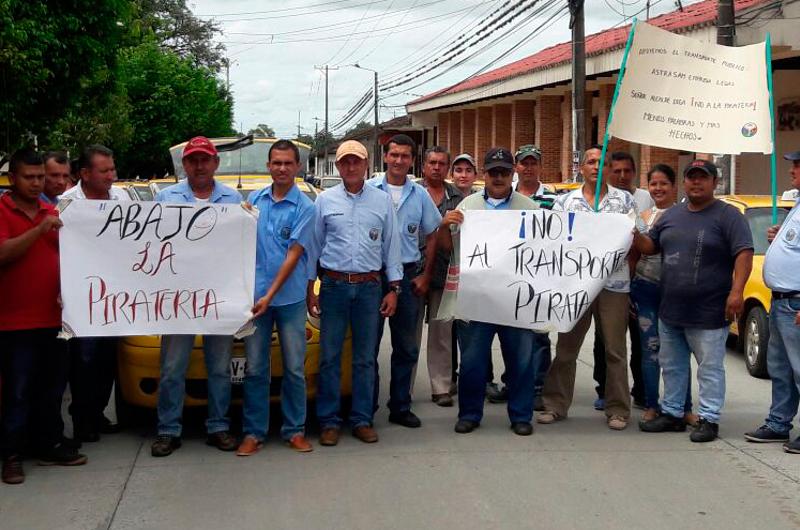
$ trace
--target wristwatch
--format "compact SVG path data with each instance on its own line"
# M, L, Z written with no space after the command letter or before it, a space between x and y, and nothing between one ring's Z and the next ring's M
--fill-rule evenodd
M402 288L400 284L389 285L389 291L394 293L398 295L402 293Z

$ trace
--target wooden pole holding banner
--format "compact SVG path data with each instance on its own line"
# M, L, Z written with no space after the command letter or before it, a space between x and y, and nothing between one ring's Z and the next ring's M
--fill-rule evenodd
M603 169L605 162L607 149L609 138L609 129L612 122L614 110L625 71L630 48L631 48L638 19L634 18L624 52L617 81L615 87L615 91L613 95L612 102L605 128L597 181L596 185L594 210L598 212L602 183ZM583 152L579 155L583 156Z
M767 32L765 45L766 51L766 66L770 108L771 138L772 142L771 165L771 183L772 205L772 223L774 226L778 222L777 199L777 162L776 153L777 149L776 140L773 84L771 42L771 36Z

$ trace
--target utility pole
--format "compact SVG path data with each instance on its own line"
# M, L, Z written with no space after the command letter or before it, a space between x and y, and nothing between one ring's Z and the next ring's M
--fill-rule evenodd
M718 0L717 28L717 44L728 46L735 46L735 13L734 0ZM720 180L721 189L718 190L724 194L730 194L732 189L732 180L733 176L732 171L733 164L731 155L727 154L725 155L715 156L715 161L721 171L722 177Z
M329 85L328 81L329 77L329 70L337 70L339 67L330 67L327 65L323 66L316 66L313 68L324 72L325 82L325 111L323 135L324 135L323 141L324 157L324 167L322 175L325 175L328 170L328 146L329 124Z
M579 159L585 148L586 131L585 116L585 103L586 99L585 92L586 87L585 64L585 39L584 16L584 0L569 0L570 17L570 27L572 31L572 168L572 179L577 179L579 171Z
M301 133L301 127L300 123L301 117L301 112L302 111L298 110L298 114L297 133L297 137L299 140Z

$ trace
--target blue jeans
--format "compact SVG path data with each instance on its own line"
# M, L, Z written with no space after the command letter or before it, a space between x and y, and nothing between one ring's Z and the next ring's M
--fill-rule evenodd
M416 341L416 332L418 316L421 301L412 291L411 281L416 275L416 265L404 265L404 275L401 281L401 292L398 297L395 314L389 318L389 324L391 335L392 351L390 361L391 370L390 383L390 395L388 406L390 413L397 413L409 411L411 407L411 385L419 355L419 351ZM378 373L378 355L386 319L378 313L377 338L374 354L375 362L374 407L377 411L380 381ZM388 283L384 281L383 294L388 293Z
M797 412L800 394L800 326L795 324L795 318L800 309L800 299L772 300L769 319L770 335L767 353L767 365L769 374L772 380L772 401L766 423L769 428L778 433L787 433L792 427L791 422Z
M283 418L281 438L288 441L294 434L303 433L306 417L306 389L304 368L306 352L305 324L306 320L306 304L304 300L296 303L280 306L270 306L265 313L255 321L257 328L255 333L245 338L245 348L247 360L243 386L243 434L252 435L262 441L266 438L269 424L271 366L270 351L273 323L277 328L281 350L283 373L281 381L281 407Z
M632 281L630 294L637 316L642 355L641 366L644 390L644 402L647 409L660 410L659 399L660 374L659 353L660 347L658 317L658 310L660 302L660 284L636 276ZM690 413L692 409L691 390L691 383L687 387L684 410ZM691 370L689 366L689 381L691 381Z
M66 386L69 362L65 340L56 339L59 328L34 329L0 332L0 377L2 381L2 408L0 415L0 454L4 458L22 453L25 449L48 450L60 443L63 432L63 422L61 414L62 397Z
M690 377L690 356L693 351L698 363L697 377L699 385L699 417L713 423L718 423L725 396L725 374L724 361L726 353L726 341L728 334L728 327L713 329L686 328L670 325L659 319L659 335L661 344L659 357L664 383L664 398L662 402L662 411L677 418L683 416Z
M321 428L340 428L342 421L340 414L341 359L343 343L348 326L352 331L352 402L350 420L352 427L371 425L373 417L375 374L375 351L378 333L378 319L374 317L379 313L381 301L381 284L376 281L350 284L345 281L335 280L323 275L320 292L321 326L321 350L318 393L316 401L317 414Z
M158 435L180 436L182 430L181 421L185 392L185 381L195 335L163 335L161 339L160 380L158 394ZM208 394L208 416L206 427L208 434L229 430L229 421L226 416L230 404L231 394L230 366L233 341L233 337L228 335L203 335L204 360L208 376L207 384Z
M534 389L532 385L534 373L533 344L533 331L477 321L465 322L459 321L458 339L461 349L461 362L458 397L459 405L458 419L480 422L482 418L486 386L486 374L494 336L498 335L503 345L501 349L504 362L508 395L507 411L511 422L530 422L533 414Z
M551 364L552 359L551 346L551 342L548 333L543 333L533 332L533 354L534 374L533 378L534 384L534 396L541 396L544 385L544 382Z

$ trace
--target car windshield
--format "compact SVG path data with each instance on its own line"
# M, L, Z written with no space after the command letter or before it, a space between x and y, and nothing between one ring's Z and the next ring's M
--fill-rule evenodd
M754 208L748 208L745 212L745 216L748 222L753 238L755 255L765 255L768 245L766 234L767 228L773 225L772 218L772 209L769 207L756 207ZM782 223L788 213L788 209L778 207L778 224Z
M335 186L341 182L341 178L322 178L320 182L320 189L325 190Z
M150 201L154 199L153 193L148 185L135 185L130 187L136 196L140 201Z
M215 175L269 175L267 164L269 150L273 142L256 141L252 144L235 150L219 152L220 163L219 168L215 171ZM170 149L171 155L176 174L180 180L186 177L181 161L181 157L183 150L183 146L177 146ZM309 148L299 144L300 158L300 167L306 169L309 155ZM215 144L219 143L214 139ZM226 140L224 143L232 140Z

